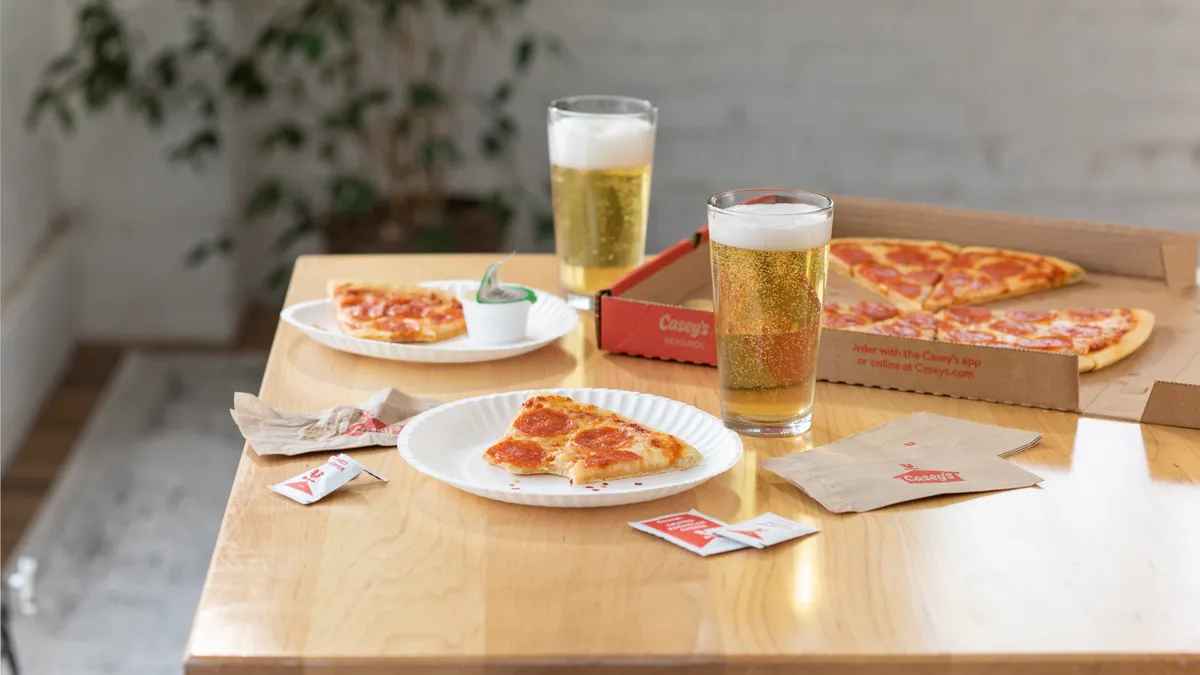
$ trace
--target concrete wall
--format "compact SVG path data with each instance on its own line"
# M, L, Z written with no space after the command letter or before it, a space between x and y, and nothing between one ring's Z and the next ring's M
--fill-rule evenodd
M537 24L562 36L576 59L529 84L518 102L524 128L523 165L531 183L545 180L544 104L554 97L576 93L623 93L650 98L660 106L661 115L651 210L650 249L668 246L704 222L703 201L715 191L764 184L1045 215L1067 216L1200 231L1200 4L1192 0L1009 0L904 0L857 0L853 2L674 0L549 0L532 3Z

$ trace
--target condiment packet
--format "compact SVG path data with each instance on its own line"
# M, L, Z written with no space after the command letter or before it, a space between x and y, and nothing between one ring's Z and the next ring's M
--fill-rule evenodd
M475 297L476 302L483 304L527 302L531 304L537 302L536 294L530 289L524 287L509 285L505 286L500 284L498 277L499 268L513 256L509 255L503 259L490 265L484 273Z
M810 526L784 518L773 513L768 512L752 519L712 530L711 534L760 549L807 535L818 532L819 528Z
M760 463L763 468L786 479L832 512L862 512L894 504L941 494L981 492L1027 487L1041 482L1042 478L1000 458L1030 447L1041 440L1038 433L991 426L927 413L918 413L814 449L765 460Z
M702 556L707 556L725 552L747 548L746 544L730 539L714 536L710 531L716 528L725 527L725 523L709 517L695 510L689 512L670 514L642 521L631 522L627 523L634 528L664 539Z
M323 465L275 485L269 486L271 490L305 505L316 502L364 472L381 481L387 482L386 478L369 470L347 455L339 454L332 457Z
M380 391L358 406L339 406L312 413L294 413L272 408L250 393L235 393L231 414L243 436L259 455L297 455L312 452L339 451L378 445L393 446L404 424L414 416L438 406L443 402L434 399L413 397L392 387Z

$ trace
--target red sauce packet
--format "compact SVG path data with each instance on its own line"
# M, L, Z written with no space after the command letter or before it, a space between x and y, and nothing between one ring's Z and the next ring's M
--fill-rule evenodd
M817 532L820 529L784 518L773 513L767 512L752 519L712 530L712 534L760 549Z
M631 522L627 523L634 528L661 538L702 556L706 556L746 548L746 544L730 539L714 536L710 531L725 526L723 522L704 515L695 510L689 512L670 514L642 521Z

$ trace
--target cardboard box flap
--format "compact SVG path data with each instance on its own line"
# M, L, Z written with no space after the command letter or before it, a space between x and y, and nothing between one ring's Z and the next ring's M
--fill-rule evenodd
M1181 288L1194 284L1197 264L1197 237L1181 233L1120 225L912 204L853 197L837 196L834 237L897 237L943 240L963 245L992 246L1054 255L1081 265L1088 271L1164 280L1170 288Z
M887 388L1071 411L1079 410L1078 357L1060 354L941 342L838 330L823 330L819 352L817 377L822 380Z
M1141 422L1193 428L1200 428L1200 354L1197 354L1178 376L1177 381L1155 381L1141 418Z
M665 304L678 304L711 286L711 279L709 245L706 241L693 248L694 240L686 240L676 245L688 244L688 248L678 255L674 255L671 264L661 268L654 275L641 279L623 291L620 296L626 299Z

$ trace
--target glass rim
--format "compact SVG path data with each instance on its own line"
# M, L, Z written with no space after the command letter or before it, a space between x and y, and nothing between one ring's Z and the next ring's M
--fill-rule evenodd
M657 107L648 100L632 96L597 94L584 94L557 98L550 102L549 109L566 116L585 117L636 117L656 113ZM643 108L642 110L627 112L582 112L564 107L582 101L610 101L624 103Z
M711 196L707 203L708 208L721 214L734 216L743 215L729 207L722 207L717 205L717 201L725 197L746 193L773 193L811 199L817 203L799 202L819 208L792 213L786 212L766 214L757 214L770 216L821 215L831 213L834 207L834 203L832 199L822 194L809 191L786 188L762 187L758 188L742 188L725 191Z

